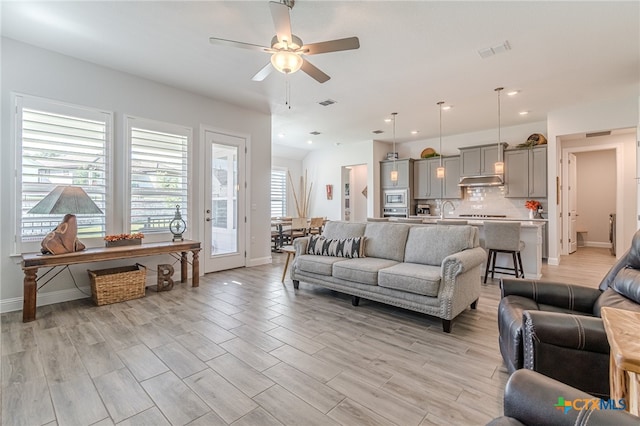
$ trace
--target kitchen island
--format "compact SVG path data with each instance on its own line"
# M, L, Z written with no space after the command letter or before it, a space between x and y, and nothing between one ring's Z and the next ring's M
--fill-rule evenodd
M539 279L542 277L542 266L544 235L547 219L542 219L526 220L511 218L501 218L497 221L519 221L521 224L521 239L525 244L525 248L521 252L523 266L526 278ZM488 219L474 218L461 218L448 216L444 219L448 221L465 221L470 225L478 227L480 238L480 245L484 248L484 223ZM496 262L496 266L503 266L512 267L511 261L511 257L503 254L498 254ZM422 218L424 224L436 224L440 217L428 216ZM500 272L496 272L496 276L501 276ZM487 265L483 265L483 272L485 267Z

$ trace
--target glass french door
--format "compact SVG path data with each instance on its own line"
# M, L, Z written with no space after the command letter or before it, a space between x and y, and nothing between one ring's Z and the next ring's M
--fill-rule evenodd
M206 148L205 153L206 178L205 187L205 243L203 260L205 272L211 272L245 266L245 138L211 131L205 131Z

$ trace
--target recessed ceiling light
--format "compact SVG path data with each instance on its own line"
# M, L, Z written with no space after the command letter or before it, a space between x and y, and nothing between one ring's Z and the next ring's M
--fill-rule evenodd
M523 111L519 112L519 115L526 115L530 112L528 111Z
M308 144L312 144L314 142L312 140L308 140L307 142Z
M280 133L279 132L278 137L282 138L285 137L285 133Z
M412 133L410 134L415 135L419 133L419 132L418 130L414 130L410 132Z
M446 106L444 106L443 105L442 110L449 110L453 107L450 105Z
M518 94L519 92L519 90L515 90L507 92L507 95L510 96L514 96Z
M390 123L392 121L391 118L386 118L383 120L387 123Z
M312 135L315 135L316 136L321 134L322 133L317 131L313 131L309 133Z
M371 132L375 134L381 134L385 132L382 130L375 130Z

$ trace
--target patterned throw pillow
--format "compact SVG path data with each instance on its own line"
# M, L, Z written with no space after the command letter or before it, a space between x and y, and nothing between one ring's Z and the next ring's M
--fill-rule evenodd
M350 258L360 258L365 257L364 252L364 247L365 237L357 237L342 239L328 239L322 236L311 236L307 249L307 253L309 254Z

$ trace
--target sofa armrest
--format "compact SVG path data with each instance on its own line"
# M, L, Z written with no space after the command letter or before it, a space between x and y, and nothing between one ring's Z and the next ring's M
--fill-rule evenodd
M295 257L306 253L308 244L310 240L310 237L298 237L300 238L296 238L293 242L293 246L295 250Z
M575 311L589 313L593 313L593 306L602 293L600 290L577 285L547 281L540 281L528 279L506 278L502 278L500 282L502 298L509 295L517 295L534 300L540 304L544 304Z
M521 369L513 373L506 384L504 396L504 415L527 425L550 424L561 426L570 426L586 424L598 425L615 424L620 426L638 424L638 418L620 410L585 409L585 405L595 408L591 402L587 403L583 400L593 401L595 397L584 392L541 374L528 370ZM564 409L558 408L561 396L565 402L573 403ZM616 408L623 408L616 400L615 404ZM596 405L600 402L596 399Z
M555 312L535 311L523 311L523 367L536 371L598 397L608 398L610 392L609 377L610 349L601 318Z
M609 354L610 349L601 318L587 316L545 311L524 311L524 332L528 334L528 339L559 347L605 354Z
M475 247L475 248L464 250L448 256L442 261L442 276L445 277L449 276L454 277L482 264L487 258L485 250L480 247Z

